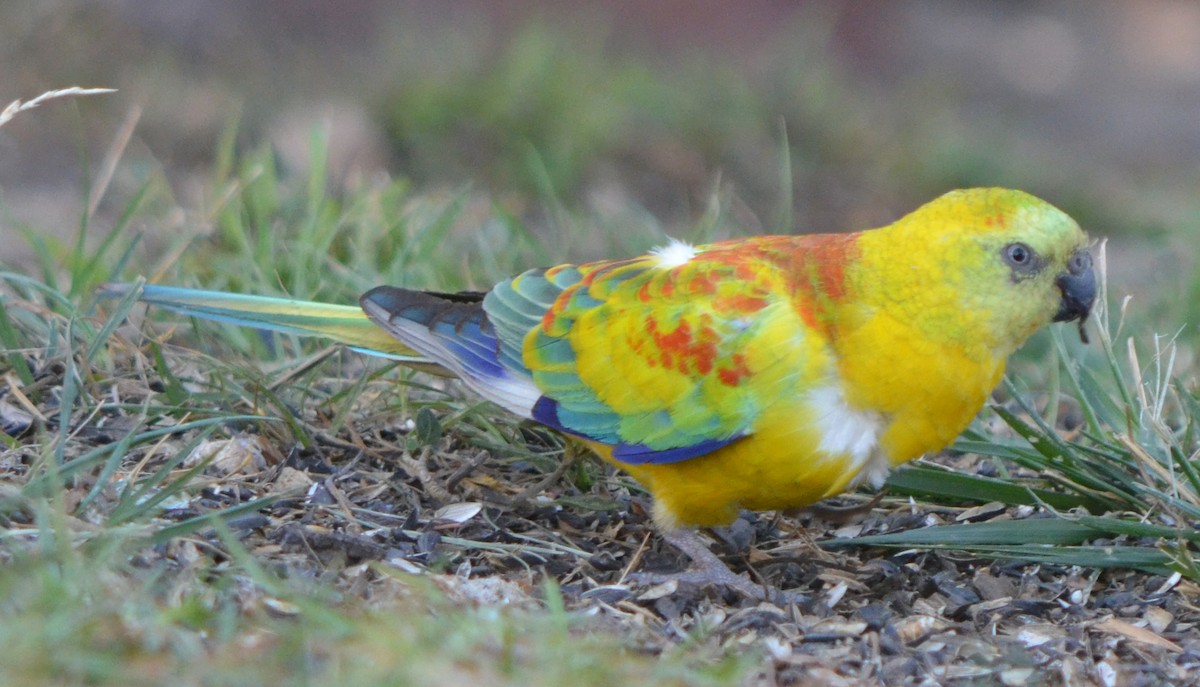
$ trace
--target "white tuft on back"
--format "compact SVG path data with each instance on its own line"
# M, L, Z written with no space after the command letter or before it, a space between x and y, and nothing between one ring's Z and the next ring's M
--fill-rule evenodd
M670 238L667 245L654 248L649 253L658 257L660 267L671 268L682 266L694 258L699 252L696 247L678 239Z

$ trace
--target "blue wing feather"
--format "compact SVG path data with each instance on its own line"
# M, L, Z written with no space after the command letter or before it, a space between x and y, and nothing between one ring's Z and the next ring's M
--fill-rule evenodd
M612 458L631 465L675 463L702 456L742 439L747 435L740 433L729 437L704 439L687 445L666 449L655 449L640 443L628 443L614 439L611 433L603 430L619 418L611 413L586 413L564 410L557 401L543 395L533 407L533 419L561 432L613 446ZM570 417L565 423L560 413Z

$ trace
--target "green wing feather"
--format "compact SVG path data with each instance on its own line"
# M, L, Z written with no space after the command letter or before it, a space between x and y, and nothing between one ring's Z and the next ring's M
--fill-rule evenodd
M502 354L519 361L545 396L533 410L534 419L617 448L613 456L632 462L668 462L697 456L749 433L765 401L775 390L755 387L755 371L745 351L761 344L772 314L782 311L796 329L801 326L771 289L774 275L765 270L762 279L746 278L727 254L724 260L701 261L674 268L663 268L656 256L528 272L493 289L483 305L502 342ZM767 352L755 361L778 359Z

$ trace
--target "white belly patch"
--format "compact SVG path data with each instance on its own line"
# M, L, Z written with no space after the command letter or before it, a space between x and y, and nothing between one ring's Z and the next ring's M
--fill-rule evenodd
M807 395L815 416L815 424L820 437L818 451L829 457L848 457L851 462L847 469L854 472L850 485L866 483L876 488L880 487L886 479L890 470L890 463L879 443L880 438L885 422L879 414L855 409L849 406L840 387L834 384L815 389Z

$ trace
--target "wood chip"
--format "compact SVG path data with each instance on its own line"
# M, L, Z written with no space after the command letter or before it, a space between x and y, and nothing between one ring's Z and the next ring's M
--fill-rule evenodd
M462 502L458 503L452 503L442 507L435 511L431 519L435 522L445 522L461 524L476 516L482 509L482 503L476 502Z
M674 579L651 587L637 597L641 601L652 601L672 595L678 590L678 582Z
M1019 628L1014 637L1028 648L1038 647L1054 641L1065 639L1068 635L1061 627L1048 624L1034 624Z
M823 620L808 630L808 634L817 633L836 635L842 635L850 637L857 637L866 631L868 625L864 622L858 621L846 621L839 618L830 618L832 619Z
M455 599L467 601L483 606L506 606L521 605L531 602L532 598L525 587L515 582L498 577L465 577L457 575L441 575L434 579L442 590Z
M1012 686L1027 685L1034 672L1034 668L1030 667L1021 667L1001 671L999 677L1002 684L1008 686Z
M1006 512L1006 508L1005 504L998 502L991 502L983 505L970 508L962 512L955 517L956 522L977 522L990 520Z
M305 472L294 468L285 466L280 471L272 486L271 492L275 493L288 492L294 490L300 492L305 491L312 485L313 481L309 475Z
M948 623L938 618L927 615L921 615L908 618L897 624L896 629L898 635L905 644L910 644L929 635L934 632L946 627Z
M860 523L854 523L834 530L832 534L835 538L842 539L847 539L859 536L863 530L863 525Z
M207 460L212 471L223 476L254 473L263 470L267 465L258 437L241 435L228 439L206 441L197 446L184 462L185 468Z
M1174 619L1174 615L1171 612L1159 607L1150 606L1146 610L1144 616L1147 623L1150 629L1159 634L1164 633Z
M1115 661L1111 658L1098 662L1095 666L1095 672L1099 680L1099 683L1105 687L1115 687L1119 684L1120 672Z
M282 617L288 617L295 616L300 614L300 607L293 603L272 597L264 597L262 600L264 607L274 615Z
M1108 618L1108 619L1092 624L1091 628L1104 632L1122 636L1130 640L1151 646L1156 646L1174 652L1181 652L1182 648L1175 643L1162 637L1150 630L1142 628L1116 618Z
M984 570L979 570L971 583L984 601L991 601L1015 596L1017 591L1015 582L1010 577L997 577Z

